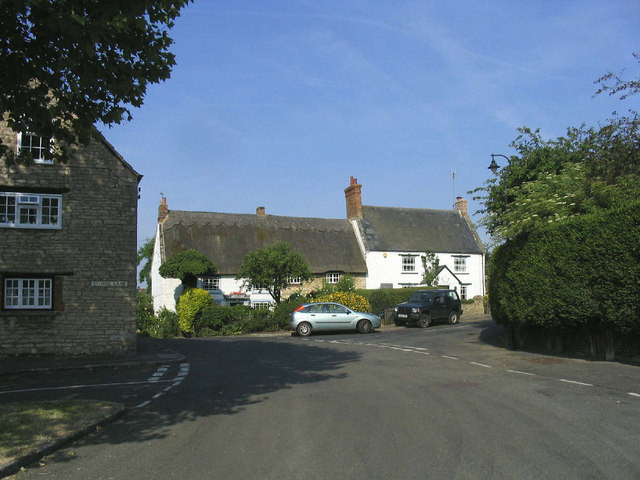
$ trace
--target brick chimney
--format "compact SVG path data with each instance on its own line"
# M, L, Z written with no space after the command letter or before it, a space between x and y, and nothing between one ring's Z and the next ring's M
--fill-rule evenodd
M162 197L161 203L158 208L158 223L162 223L165 219L167 216L169 211L166 199L165 197Z
M344 190L346 199L347 217L349 219L362 217L362 195L361 193L362 185L357 183L357 179L352 176L350 178L350 185Z
M266 210L264 206L260 206L256 208L256 215L262 217L266 216Z
M464 217L468 217L468 202L467 200L462 198L463 197L456 197L455 206L454 204L455 209L459 211Z

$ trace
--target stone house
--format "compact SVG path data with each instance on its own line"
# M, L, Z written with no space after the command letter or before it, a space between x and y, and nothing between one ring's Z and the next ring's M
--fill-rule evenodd
M89 355L96 354L123 354L136 351L136 257L138 185L141 177L103 137L85 146L75 146L72 158L64 164L48 160L48 139L26 133L16 133L2 123L0 129L3 143L18 149L27 149L33 154L34 164L29 166L0 164L0 320L0 355L17 354Z
M412 209L362 206L361 184L354 177L346 191L347 219L303 218L267 215L264 207L259 207L254 215L169 210L164 197L159 209L151 271L154 308L157 312L163 306L173 311L181 291L181 282L177 279L164 279L159 274L159 266L174 254L192 248L207 256L219 269L217 276L199 279L198 287L209 290L217 304L230 305L239 303L257 307L267 307L274 301L266 291L243 291L241 282L235 278L242 260L247 253L284 240L305 257L315 279L302 285L294 278L282 298L296 292L304 293L321 288L324 283L338 283L343 274L354 276L356 288L397 288L421 285L423 272L421 258L428 249L437 254L441 265L438 284L458 290L464 299L485 294L484 273L485 250L468 217L465 200L459 198L454 210Z

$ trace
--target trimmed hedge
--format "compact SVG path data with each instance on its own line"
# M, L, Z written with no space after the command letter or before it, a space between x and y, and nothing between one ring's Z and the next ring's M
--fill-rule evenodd
M604 329L627 333L639 333L640 327L640 201L626 207L573 218L557 223L552 223L527 235L521 235L497 248L492 255L489 267L489 296L492 315L497 322L508 326L569 331L587 330L600 332Z

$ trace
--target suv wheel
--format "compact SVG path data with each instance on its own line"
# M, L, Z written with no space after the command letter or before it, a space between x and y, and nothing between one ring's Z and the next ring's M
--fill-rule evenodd
M459 320L459 316L458 312L454 311L453 311L449 313L448 319L448 323L452 325L455 324L457 324Z
M417 326L421 328L427 328L431 323L431 318L430 314L426 313L423 313L417 323Z

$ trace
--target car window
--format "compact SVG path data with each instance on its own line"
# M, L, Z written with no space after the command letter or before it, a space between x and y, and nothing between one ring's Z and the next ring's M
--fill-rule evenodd
M316 305L311 305L305 309L306 312L311 313L321 313L323 309L322 310L323 305L319 304L314 304Z
M435 303L438 304L444 304L444 297L442 296L438 296L436 297L435 298Z
M333 304L328 304L329 312L332 313L346 313L347 311L345 308L339 305Z
M448 293L448 297L450 297L450 299L454 301L458 300L458 295L456 291L449 291Z

